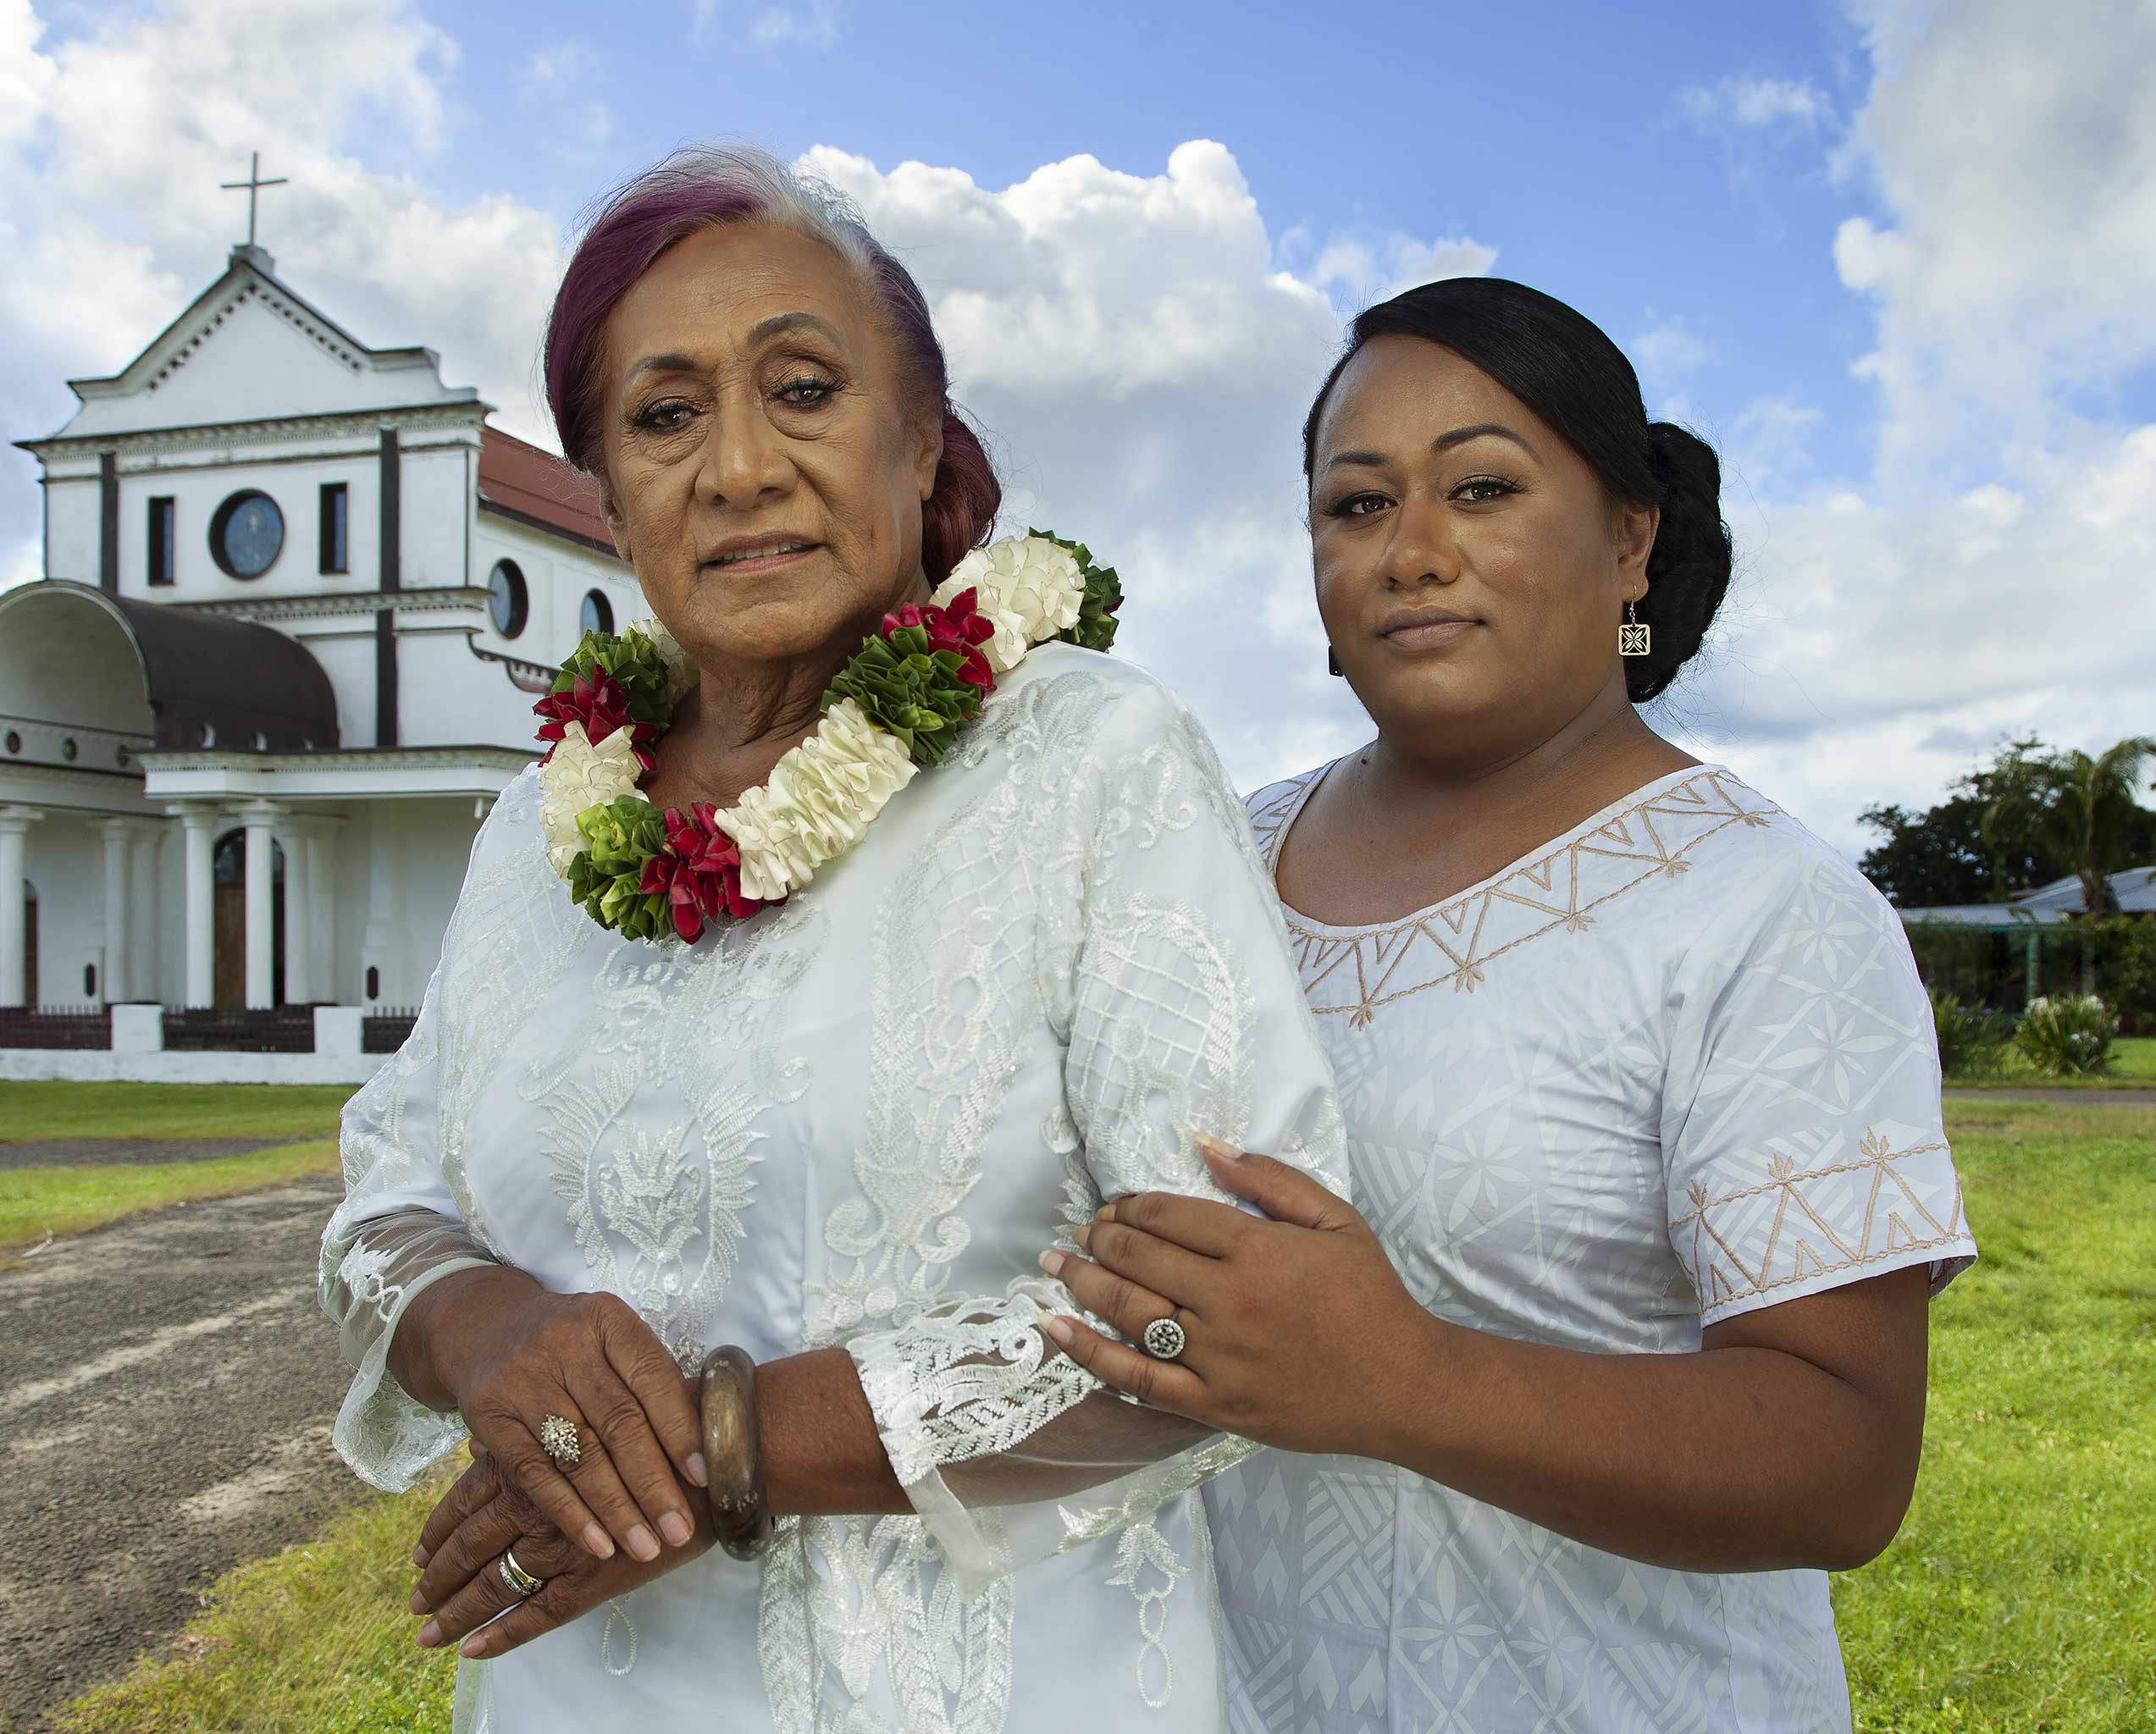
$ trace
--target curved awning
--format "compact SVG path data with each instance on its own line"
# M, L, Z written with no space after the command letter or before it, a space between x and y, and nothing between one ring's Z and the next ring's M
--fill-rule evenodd
M218 748L286 752L336 748L340 742L334 694L326 672L304 645L265 625L213 617L109 595L94 587L47 578L0 594L0 688L8 693L5 710L36 717L53 710L54 722L108 726L96 712L114 718L147 707L154 746L159 749ZM139 692L115 691L115 634L121 636L141 676Z

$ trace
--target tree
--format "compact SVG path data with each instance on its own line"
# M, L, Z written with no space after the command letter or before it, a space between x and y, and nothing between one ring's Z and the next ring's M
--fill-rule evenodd
M1882 835L1883 842L1863 857L1860 868L1889 901L1904 909L2006 902L2014 893L2054 881L2068 870L2064 860L2038 837L2004 817L1988 837L1983 828L1987 809L2023 762L2048 752L2041 740L2002 741L1993 760L1957 780L1946 800L1918 814L1894 804L1866 809L1860 820Z
M2095 758L2083 752L2014 751L2000 758L1991 774L1981 830L1987 845L2003 839L2036 839L2082 883L2085 912L2092 917L2115 916L2120 911L2109 875L2136 862L2134 857L2147 848L2152 815L2134 798L2156 754L2156 737L2143 736L2124 738Z
M2003 900L2007 888L2001 886L1994 859L1981 832L1986 803L1972 793L1961 793L1920 813L1894 804L1866 808L1860 816L1862 823L1882 835L1882 842L1863 856L1860 869L1890 902L1901 908L1949 907Z

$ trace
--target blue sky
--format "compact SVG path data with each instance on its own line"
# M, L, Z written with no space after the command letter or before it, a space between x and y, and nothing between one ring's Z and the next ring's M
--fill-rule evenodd
M1246 783L1350 746L1361 724L1314 653L1293 471L1295 426L1346 312L1431 273L1494 268L1572 301L1634 355L1650 403L1722 445L1743 568L1714 655L1663 720L1853 848L1867 801L1927 798L1999 733L2033 727L2079 746L2156 726L2148 559L2155 548L2156 153L2140 72L2156 61L2156 0L2052 0L2036 33L2023 0L1800 0L1767 6L1554 3L1472 11L1405 6L869 4L866 0L649 0L618 8L422 0L160 0L121 7L0 0L0 234L21 266L0 292L0 415L9 439L49 431L68 411L65 376L117 367L214 273L244 220L242 198L215 191L257 149L294 184L264 195L263 235L289 281L371 342L423 341L533 435L532 350L567 229L593 195L687 140L745 137L829 174L916 268L953 352L959 393L994 436L1020 506L1108 549L1134 581L1132 648L1191 696ZM0 460L0 582L34 576L35 466Z

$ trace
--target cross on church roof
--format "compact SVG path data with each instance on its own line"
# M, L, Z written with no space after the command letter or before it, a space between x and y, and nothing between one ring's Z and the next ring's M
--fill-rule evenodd
M252 249L256 246L257 200L259 191L264 187L288 184L288 178L279 177L265 180L259 177L259 152L251 152L251 168L249 178L246 181L220 184L222 190L248 190L250 196L249 215L249 230L246 246Z

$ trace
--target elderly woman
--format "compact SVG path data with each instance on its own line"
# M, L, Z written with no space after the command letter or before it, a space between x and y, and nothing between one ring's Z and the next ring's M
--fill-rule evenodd
M1199 1483L1249 1447L1122 1401L1046 1340L1039 1245L1069 1240L1104 1197L1158 1187L1220 1199L1191 1141L1202 1129L1286 1151L1337 1185L1343 1148L1329 1075L1246 824L1199 728L1158 684L1104 655L1114 589L1081 550L1037 538L976 552L1000 497L985 454L947 401L944 363L917 286L837 196L754 152L681 157L616 196L577 248L551 314L546 378L564 450L600 479L613 537L638 573L657 623L585 643L543 709L553 754L506 789L479 836L437 974L408 1044L346 1111L347 1196L325 1236L322 1291L357 1371L335 1439L368 1481L401 1488L469 1432L478 1461L423 1533L419 1642L461 1648L460 1730L1212 1728L1224 1713Z
M1211 1483L1237 1734L1461 1729L1490 1734L1699 1730L1847 1734L1851 1718L1825 1574L1864 1563L1892 1538L1911 1496L1923 1429L1927 1300L1975 1256L1943 1127L1931 1013L1897 916L1851 866L1767 798L1661 738L1638 712L1697 651L1731 577L1715 454L1686 431L1646 420L1634 369L1603 333L1572 308L1517 283L1470 279L1420 287L1363 313L1304 429L1317 605L1332 658L1378 726L1368 747L1258 793L1251 804L1341 1085L1357 1209L1263 1156L1213 1155L1223 1183L1277 1220L1157 1193L1114 1203L1081 1257L1044 1253L1081 1303L1127 1332L1172 1316L1188 1339L1175 1365L1146 1360L1078 1319L1048 1325L1087 1366L1168 1410L1284 1446Z

